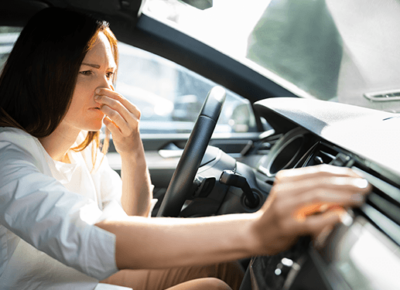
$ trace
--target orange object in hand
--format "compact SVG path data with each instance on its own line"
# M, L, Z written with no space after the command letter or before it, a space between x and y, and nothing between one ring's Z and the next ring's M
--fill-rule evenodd
M294 213L294 218L298 220L299 221L304 221L308 215L309 216L315 214L323 213L327 211L333 211L338 212L339 216L346 212L345 211L344 208L335 204L331 203L314 203L316 204L311 204L303 207L298 210Z

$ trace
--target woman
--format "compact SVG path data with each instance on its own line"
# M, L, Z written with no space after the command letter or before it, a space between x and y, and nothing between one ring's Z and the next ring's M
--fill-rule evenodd
M319 215L313 215L322 203L345 207L360 205L370 186L347 168L318 167L282 172L277 175L275 185L266 204L256 213L192 219L147 218L151 210L152 197L150 180L139 132L140 111L113 89L118 63L117 42L107 25L83 14L66 10L50 8L40 12L31 19L22 32L5 66L0 79L0 201L0 285L4 288L29 289L43 288L72 289L94 289L100 280L118 285L147 289L229 289L228 285L219 280L200 276L191 281L179 280L160 282L162 274L151 276L154 271L136 269L176 269L155 271L183 277L178 270L196 266L213 265L254 255L273 254L288 248L300 234L316 235L340 220L340 211L333 209ZM112 171L99 149L98 134L103 122L111 133L116 149L122 158L122 180Z

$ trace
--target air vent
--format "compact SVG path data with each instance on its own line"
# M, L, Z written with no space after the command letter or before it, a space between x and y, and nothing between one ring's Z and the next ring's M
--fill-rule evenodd
M334 149L327 145L321 142L320 143L315 144L314 149L305 161L303 166L310 166L324 164L331 164L335 159L338 154L338 152ZM337 165L339 164L334 164Z
M400 91L398 90L396 91L387 91L383 92L367 93L364 94L364 97L373 102L378 102L395 101L399 101L400 99Z
M367 172L357 167L353 166L352 169L367 179L372 186L372 192L367 197L367 203L359 209L360 211L379 228L400 245L400 189L397 187L375 176L373 172Z
M371 194L369 199L371 203L375 207L381 211L385 211L389 215L391 215L396 222L400 225L400 189L393 185L389 183L384 181L377 177L357 167L352 166L352 169L357 172L369 181L374 187L373 192L375 194ZM396 210L393 210L392 205L396 207Z

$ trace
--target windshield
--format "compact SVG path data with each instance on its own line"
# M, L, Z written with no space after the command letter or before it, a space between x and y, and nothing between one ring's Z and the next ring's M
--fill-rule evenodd
M148 15L166 23L219 50L225 54L243 63L300 96L352 104L365 107L394 112L400 112L400 86L399 82L400 68L400 39L398 31L400 24L400 2L392 0L349 0L345 1L325 0L214 0L211 8L200 10L178 0L148 0L143 11Z

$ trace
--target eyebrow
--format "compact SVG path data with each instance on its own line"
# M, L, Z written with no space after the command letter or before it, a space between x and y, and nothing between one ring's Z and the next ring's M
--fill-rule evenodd
M84 65L92 67L99 69L100 67L100 65L86 63L82 63L82 65Z
M87 63L82 63L82 65L84 65L92 67L98 69L100 68L100 65ZM115 69L116 67L117 66L113 67L108 68L110 69Z

